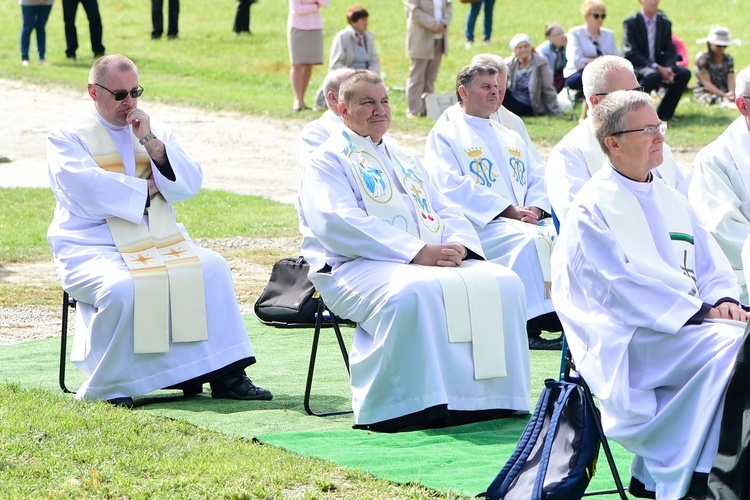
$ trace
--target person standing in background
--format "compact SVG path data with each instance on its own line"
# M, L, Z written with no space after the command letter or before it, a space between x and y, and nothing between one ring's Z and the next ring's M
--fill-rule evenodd
M304 103L304 95L310 80L312 69L314 65L323 63L323 45L322 18L320 14L320 8L325 7L329 4L329 0L289 0L289 13L287 30L289 50L291 63L290 79L294 96L293 110L295 113L304 110L311 109Z
M47 66L50 64L45 60L46 40L46 35L45 28L54 0L18 0L21 6L22 18L22 28L20 38L20 46L23 66L29 66L29 53L31 32L36 29L38 55L40 64Z
M257 2L257 0L238 0L238 5L235 18L233 31L236 36L243 33L251 34L250 28L251 12L251 8L252 4Z
M470 9L467 17L465 30L466 44L466 48L469 49L473 46L474 40L474 35L475 27L482 5L484 6L484 19L483 44L487 45L489 42L491 37L493 20L493 11L495 0L480 0L470 4Z
M62 0L66 42L66 55L68 59L75 60L78 47L77 30L75 25L78 3L82 4L88 20L91 45L94 57L97 58L105 54L105 48L102 43L102 36L103 32L101 18L98 5L97 0Z
M448 0L403 0L407 13L407 26L406 49L407 56L410 60L410 68L406 88L406 95L408 110L406 116L410 118L427 115L422 95L434 92L434 84L442 58L443 54L447 54L447 28L452 17L452 3Z
M163 8L164 0L151 0L152 27L151 39L160 39L163 33ZM174 39L178 38L178 20L180 7L179 0L168 0L168 26L167 33L168 39Z

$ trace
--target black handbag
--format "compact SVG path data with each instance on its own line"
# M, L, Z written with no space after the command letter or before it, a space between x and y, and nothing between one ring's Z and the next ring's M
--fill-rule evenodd
M254 308L256 316L265 324L277 327L313 327L315 323L319 295L307 277L309 266L302 256L298 258L284 258L275 263L270 274L269 281L255 303Z

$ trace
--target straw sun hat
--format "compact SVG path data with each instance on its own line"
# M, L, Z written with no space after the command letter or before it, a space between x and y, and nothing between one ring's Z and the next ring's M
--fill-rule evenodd
M740 40L731 40L729 29L722 27L715 27L710 30L709 34L706 38L698 39L696 42L700 44L708 43L719 46L741 45Z

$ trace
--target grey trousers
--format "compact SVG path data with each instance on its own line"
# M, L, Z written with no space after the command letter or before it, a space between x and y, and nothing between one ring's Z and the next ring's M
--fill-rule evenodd
M444 39L435 39L434 55L433 59L410 59L410 71L406 86L406 95L408 112L413 115L424 115L426 112L422 96L423 93L434 93L434 83L438 73L444 50Z

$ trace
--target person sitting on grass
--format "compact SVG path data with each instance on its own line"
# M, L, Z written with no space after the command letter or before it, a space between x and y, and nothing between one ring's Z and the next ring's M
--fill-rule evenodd
M732 56L725 51L730 45L738 45L739 41L731 40L729 32L726 28L719 27L711 29L707 38L698 40L698 43L706 43L707 49L696 57L695 64L695 73L698 81L693 90L693 96L696 101L708 105L718 105L725 108L735 101L735 85L734 62Z

